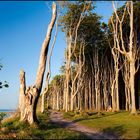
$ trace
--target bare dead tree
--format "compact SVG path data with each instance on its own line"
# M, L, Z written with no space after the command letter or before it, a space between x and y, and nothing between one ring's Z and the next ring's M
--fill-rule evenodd
M20 103L20 120L22 121L26 121L30 123L28 124L34 124L32 123L38 122L36 114L36 110L39 97L41 92L43 82L44 72L45 74L46 62L47 55L48 53L49 45L51 37L52 30L56 19L57 13L56 3L53 2L52 9L52 18L50 24L49 24L47 33L44 41L42 47L40 55L40 57L38 69L36 77L35 85L33 86L29 86L26 90L25 76L25 72L21 71L20 74L20 97L19 101L23 100Z

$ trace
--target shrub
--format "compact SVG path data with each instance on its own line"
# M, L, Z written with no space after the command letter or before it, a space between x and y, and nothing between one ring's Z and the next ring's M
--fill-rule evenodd
M7 114L3 112L1 113L0 114L0 123L6 115Z

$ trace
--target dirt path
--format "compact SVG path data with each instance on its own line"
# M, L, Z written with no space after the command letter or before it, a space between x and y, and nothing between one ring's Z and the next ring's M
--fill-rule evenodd
M67 120L62 117L62 113L61 112L51 111L50 112L50 121L54 123L59 124L63 127L71 130L77 131L84 134L85 135L89 138L92 139L119 139L116 137L105 133L99 132L97 131L92 129L85 126L83 126L77 123L73 122L69 120Z

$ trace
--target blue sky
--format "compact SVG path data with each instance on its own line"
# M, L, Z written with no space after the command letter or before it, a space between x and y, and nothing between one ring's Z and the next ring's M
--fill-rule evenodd
M23 1L16 2L18 1L0 1L0 55L1 63L3 64L3 68L0 72L0 80L3 81L5 80L9 82L9 88L0 89L0 109L14 109L18 106L19 86L19 75L20 69L25 70L26 74L26 81L27 85L33 85L35 81L36 75L37 70L38 66L40 51L47 29L49 22L51 18L51 1L33 1L31 2ZM59 67L63 64L64 59L64 50L66 46L65 43L65 38L64 34L59 29L58 35L54 49L51 61L51 66L52 76L59 73ZM97 14L103 16L103 21L107 23L109 18L112 13L112 5L110 1L102 2L97 1L96 4L96 10Z

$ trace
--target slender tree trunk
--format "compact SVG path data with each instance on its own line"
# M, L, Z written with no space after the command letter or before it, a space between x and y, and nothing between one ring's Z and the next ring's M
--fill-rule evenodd
M60 99L59 95L59 91L58 91L56 96L57 96L56 102L57 100L57 105L56 109L59 110L59 97Z
M64 87L63 100L63 110L65 110L66 104L66 90L65 92L66 88L67 87ZM65 82L64 85L65 86L66 86Z
M129 110L128 101L128 92L126 86L125 88L125 96L126 100L125 105L125 110L128 111Z
M25 74L25 72L24 71L20 71L20 89L19 102L20 115L21 117L20 118L21 122L24 118L25 102L24 104L25 97L26 87Z
M45 109L45 93L43 91L41 98L42 98L41 103L41 113L43 113Z
M106 87L106 82L104 82L104 87L103 91L104 95L104 109L107 110L108 104L109 100L108 102L108 97Z
M120 111L119 102L119 85L118 81L119 73L118 69L116 69L116 84L115 82L116 88L116 111Z
M136 111L135 97L135 86L134 88L135 82L134 84L135 78L135 63L132 61L130 61L130 81L131 89L130 87L131 93L132 104L131 109L131 114L137 114Z
M91 86L91 79L90 77L89 84L89 110L93 109L92 108L92 99Z
M46 80L46 86L42 94L41 107L41 113L43 113L45 109L45 106L44 108L45 104L45 95L47 94L49 87L49 82L51 74L51 58L54 46L55 46L56 38L57 38L58 26L58 20L56 20L56 31L52 45L50 49L50 55L48 57L48 70Z
M131 97L132 105L131 114L137 114L136 110L135 97L135 71L136 73L135 66L135 57L136 57L133 50L135 49L133 48L137 46L132 46L134 45L133 41L134 37L133 36L134 32L133 23L134 18L133 15L133 1L131 1L130 4L130 37L129 35L130 43L129 55L130 61L130 85Z
M94 76L92 76L92 108L94 111L95 107L95 93L94 86L95 88L94 83Z

